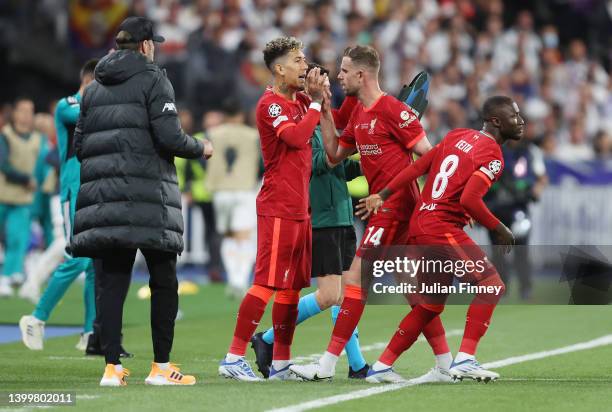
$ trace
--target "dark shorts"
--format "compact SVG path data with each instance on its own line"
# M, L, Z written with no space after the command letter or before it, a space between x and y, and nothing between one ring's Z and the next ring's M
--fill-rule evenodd
M355 255L356 247L356 235L352 225L347 227L337 227L314 229L312 231L312 269L311 273L312 277L319 277L331 274L336 274L340 275L345 271L349 269Z

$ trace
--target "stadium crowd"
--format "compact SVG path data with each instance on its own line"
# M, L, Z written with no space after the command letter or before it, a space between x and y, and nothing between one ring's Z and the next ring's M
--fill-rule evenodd
M57 100L74 89L69 85L52 97L48 95L59 84L72 84L77 75L68 76L88 58L104 56L113 46L117 25L128 15L144 16L156 22L156 31L167 39L156 52L156 61L165 68L174 86L183 129L189 133L208 130L224 122L224 105L230 97L239 102L249 125L254 125L254 106L271 78L263 60L262 50L267 41L286 33L304 41L307 57L329 69L335 103L339 105L343 98L336 76L342 52L347 45L371 44L380 52L382 89L394 94L423 69L432 75L428 109L422 121L430 140L435 144L452 128L482 126L478 110L487 96L502 94L512 96L522 109L527 122L526 137L539 146L546 156L568 161L612 158L612 92L610 36L612 10L604 1L552 1L535 7L531 2L492 0L295 0L104 0L44 0L6 3L2 6L0 56L5 56L11 76L3 76L0 116L0 128L10 121L15 96L32 95L37 111L33 126L54 144L55 134L52 118ZM191 188L203 188L207 175L195 165L182 188L194 205L201 206L204 215L211 274L218 279L220 252L212 211L212 195L202 190L196 194ZM54 51L49 59L27 56L28 51L45 56L43 48ZM48 89L26 80L24 76L43 78Z
M159 64L167 70L182 108L199 120L206 113L220 109L223 99L230 95L238 96L245 111L251 111L269 80L261 51L267 41L284 33L296 36L305 43L307 56L331 70L332 78L336 75L340 56L347 45L359 43L374 45L382 56L382 87L394 94L419 71L426 70L433 75L430 105L423 124L435 143L449 130L458 127L479 127L478 108L485 97L496 93L512 95L521 106L528 122L527 137L537 142L547 155L566 160L584 160L610 157L612 124L612 81L609 75L610 58L609 25L612 12L603 2L585 1L551 2L546 6L520 8L523 3L498 0L417 0L411 1L389 0L288 1L272 0L173 0L79 1L69 2L65 17L56 13L64 2L60 0L44 0L38 6L39 14L52 16L56 43L66 43L79 59L98 57L112 47L116 25L127 15L142 15L156 22L158 32L167 39L157 53ZM561 31L558 25L571 18L574 25ZM334 81L337 104L342 100L341 89Z

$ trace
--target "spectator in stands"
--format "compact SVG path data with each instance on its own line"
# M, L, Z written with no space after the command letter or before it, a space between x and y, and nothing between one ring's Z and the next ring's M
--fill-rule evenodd
M479 104L485 98L496 93L513 93L526 103L522 106L526 113L544 124L537 134L544 135L554 127L562 131L556 137L558 145L566 145L573 118L586 115L584 140L574 145L589 149L598 130L612 131L612 85L609 74L610 62L607 28L610 24L610 12L603 2L574 2L561 10L555 2L515 2L508 0L418 0L302 1L261 0L239 1L201 0L191 2L180 0L132 0L129 13L151 17L170 41L160 55L161 61L167 65L169 75L177 85L177 99L188 104L197 119L205 112L218 109L225 96L239 92L242 108L247 112L253 108L267 80L267 72L261 63L259 51L268 40L286 33L299 35L307 46L308 59L333 68L347 43L370 43L377 47L382 57L383 87L393 92L420 70L428 70L434 78L430 93L430 113L436 112L441 128L449 128L456 119L467 119L469 125L475 120ZM124 11L126 2L101 2L71 2L71 37L77 50L83 45L108 40L109 30ZM22 18L14 20L15 30L22 30L29 13L39 18L52 17L48 12L40 14L21 8ZM571 18L573 26L558 29Z
M593 141L593 150L597 159L602 160L610 160L612 157L612 139L610 136L610 134L605 131L601 130L596 135Z

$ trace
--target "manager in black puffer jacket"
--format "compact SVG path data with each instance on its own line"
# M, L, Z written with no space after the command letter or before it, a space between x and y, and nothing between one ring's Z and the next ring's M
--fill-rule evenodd
M144 18L130 17L120 25L116 40L118 50L101 59L95 70L95 80L85 91L82 99L80 116L75 133L75 149L81 164L81 184L78 196L71 249L74 256L89 256L94 258L97 282L98 322L100 338L107 365L102 385L123 384L123 376L114 365L119 365L122 308L129 285L130 277L137 249L141 250L146 259L151 278L151 322L155 356L152 374L157 383L190 383L192 377L184 376L173 370L166 373L173 339L174 323L178 307L176 268L177 255L183 251L181 201L174 164L174 156L186 158L209 157L212 153L210 142L198 140L182 132L177 115L172 86L165 74L153 61L155 43L164 39L153 35L152 23Z

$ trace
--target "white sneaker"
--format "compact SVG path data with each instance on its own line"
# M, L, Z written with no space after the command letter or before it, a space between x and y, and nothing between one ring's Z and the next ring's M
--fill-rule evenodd
M478 381L483 381L486 383L497 380L500 375L495 372L487 370L480 365L474 357L457 363L453 362L449 370L449 373L452 378L462 380L466 378L472 379Z
M328 380L332 379L335 371L332 370L330 373L323 372L320 363L316 362L318 363L314 363L303 365L290 365L289 370L298 376L305 380L311 381Z
M19 290L18 295L21 298L26 299L35 305L37 304L40 299L40 288L33 282L26 281Z
M25 315L20 319L19 326L21 331L23 344L31 350L43 350L44 328L45 322L42 321L30 315Z
M13 273L10 277L11 282L13 286L17 286L22 285L25 281L25 275L22 273Z
M299 381L303 381L303 379L290 370L291 364L290 364L280 370L276 371L272 365L270 369L268 380Z
M236 362L229 362L224 358L220 363L218 370L219 375L224 377L242 381L254 382L263 380L255 375L255 374L246 360L243 358L238 359Z
M13 290L11 285L11 281L10 277L2 275L0 275L0 298L3 297L12 297L13 295Z
M93 332L84 332L80 334L80 337L78 342L75 347L77 350L81 351L85 351L87 347L89 336L93 334Z
M403 383L407 381L401 376L397 373L391 368L383 369L378 371L374 371L372 367L368 371L366 378L366 382L371 383Z
M453 383L455 382L449 373L449 370L436 366L429 371L425 374L409 381L417 384L432 383Z

